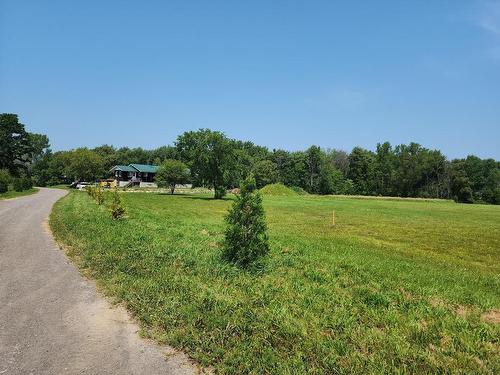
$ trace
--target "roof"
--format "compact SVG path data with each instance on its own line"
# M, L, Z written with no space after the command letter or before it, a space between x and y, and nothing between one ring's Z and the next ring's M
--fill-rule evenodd
M141 164L130 164L129 166L134 168L138 171L141 172L152 173L156 173L158 169L158 166L153 165Z
M130 166L120 165L115 165L111 170L111 171L120 170L118 171L131 172L137 172L135 171L137 170Z

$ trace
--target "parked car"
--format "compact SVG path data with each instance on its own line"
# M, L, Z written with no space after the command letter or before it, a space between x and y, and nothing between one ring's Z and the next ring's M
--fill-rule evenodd
M87 186L91 186L92 184L88 182L79 182L76 184L76 188L80 190L84 190Z

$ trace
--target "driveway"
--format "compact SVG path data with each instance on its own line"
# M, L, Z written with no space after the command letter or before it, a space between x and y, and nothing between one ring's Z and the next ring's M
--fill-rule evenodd
M123 308L111 306L106 300L96 293L95 285L82 277L57 246L47 229L47 221L52 205L67 192L56 189L42 189L36 194L16 199L0 201L0 374L190 374L197 373L196 369L184 355L140 338L137 332L139 327L131 321Z

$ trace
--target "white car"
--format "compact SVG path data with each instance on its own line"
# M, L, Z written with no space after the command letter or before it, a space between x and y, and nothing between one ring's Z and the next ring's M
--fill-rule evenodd
M84 190L87 186L91 186L93 184L86 182L79 182L76 186L76 188L80 190Z

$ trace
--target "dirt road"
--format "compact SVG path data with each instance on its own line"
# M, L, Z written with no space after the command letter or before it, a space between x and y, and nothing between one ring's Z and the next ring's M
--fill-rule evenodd
M131 321L123 308L112 308L106 300L97 294L94 285L82 277L57 246L47 229L47 219L53 204L67 192L54 189L41 189L37 194L16 199L0 201L0 374L192 374L197 372L184 355L176 354L166 357L165 353L170 348L160 347L139 337L137 333L138 327Z

